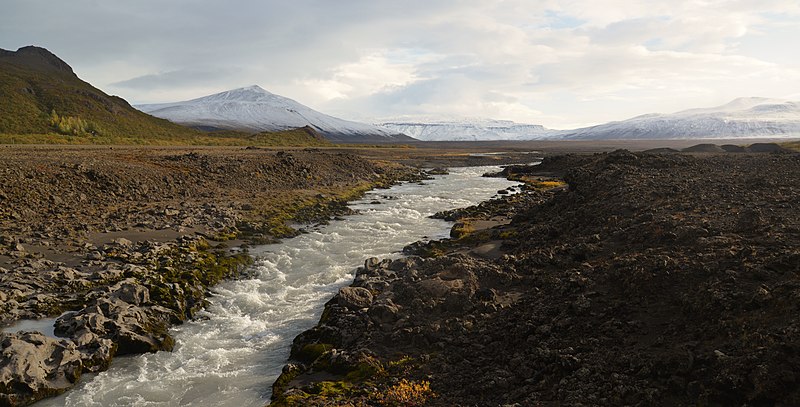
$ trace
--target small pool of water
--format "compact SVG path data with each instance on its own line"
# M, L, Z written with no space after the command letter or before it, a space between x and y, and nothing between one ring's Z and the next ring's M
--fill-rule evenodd
M53 317L51 318L46 318L35 320L20 320L7 327L0 328L0 332L9 333L15 333L25 331L36 331L40 332L46 336L61 339L55 335L54 330L55 329L54 324L58 317Z

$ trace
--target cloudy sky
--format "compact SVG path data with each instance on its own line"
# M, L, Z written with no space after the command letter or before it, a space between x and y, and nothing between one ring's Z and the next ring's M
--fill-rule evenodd
M566 128L628 118L639 114L718 105L742 95L800 99L800 0L567 0L401 0L261 0L159 0L2 0L0 19L0 48L13 50L30 44L46 47L71 65L80 77L108 93L122 96L133 104L185 100L233 88L256 84L322 111L349 119L368 120L401 116L435 118L494 118Z

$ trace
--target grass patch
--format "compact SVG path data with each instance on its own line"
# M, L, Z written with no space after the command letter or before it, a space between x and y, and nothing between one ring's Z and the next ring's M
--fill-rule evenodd
M566 182L558 179L548 178L544 178L536 176L532 176L523 174L515 174L513 173L508 176L508 180L522 182L531 188L542 191L561 187L566 185Z
M244 133L226 132L221 134L196 132L190 135L175 134L170 136L158 137L152 137L132 135L120 135L95 132L94 134L88 133L86 129L99 128L97 124L87 125L83 129L74 133L62 134L54 130L42 133L4 133L0 130L0 144L16 144L20 145L31 144L84 145L125 145L170 146L198 146L285 147L321 147L332 146L328 141L316 139L301 129L289 130L271 133L260 133L256 135L249 135Z
M326 406L335 405L358 406L422 406L437 395L431 390L429 381L409 379L410 372L419 365L413 357L404 356L399 359L383 363L374 358L368 358L342 372L326 369L332 367L330 363L317 361L309 368L313 371L325 371L340 376L341 380L324 380L303 384L303 371L296 365L290 365L278 379L273 387L273 400L270 406ZM299 387L289 389L289 383L296 380Z
M436 396L430 388L430 383L427 381L414 381L403 379L397 383L376 394L374 398L380 405L391 406L422 406L431 398Z
M475 232L475 228L472 220L468 219L462 219L454 225L451 229L450 234L451 238L456 239L462 239L466 237Z
M788 142L780 144L785 148L790 149L797 151L800 151L800 141L792 141L794 142Z
M297 236L300 232L288 224L293 222L306 223L325 222L332 217L349 213L347 202L360 198L372 188L378 187L383 184L379 182L363 182L346 189L334 189L307 191L305 197L302 191L292 191L290 196L280 195L268 197L254 203L254 209L244 216L243 220L236 225L240 233L239 237L249 240L256 244L273 242L275 238L285 238Z

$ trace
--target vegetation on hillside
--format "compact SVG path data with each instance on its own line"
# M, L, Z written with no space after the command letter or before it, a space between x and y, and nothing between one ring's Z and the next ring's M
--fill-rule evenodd
M93 122L82 119L78 117L66 116L59 116L54 108L51 112L49 122L50 126L60 134L82 136L96 136L102 134L98 126Z
M797 151L800 151L800 141L793 141L791 142L787 142L782 144L783 147Z
M162 146L171 145L218 146L309 147L315 147L332 146L328 141L316 139L309 135L302 129L295 129L270 133L261 133L254 135L245 135L241 133L230 132L220 133L199 133L195 136L187 137L156 138L144 136L127 136L105 135L101 132L96 135L86 134L62 134L55 132L51 132L43 134L0 134L0 144L55 144L88 145L96 144L105 145L147 145Z
M330 144L309 128L270 133L250 134L232 131L208 133L175 124L166 120L151 116L135 109L122 98L108 95L78 78L67 64L43 48L26 47L14 52L0 50L0 144L126 144L149 145L201 145L322 146Z
M28 65L30 61L19 62L15 58L6 56L0 59L0 134L40 134L56 133L74 135L95 135L101 126L105 137L149 138L167 140L188 139L201 135L198 131L174 124L139 112L119 97L109 96L80 79L71 72Z

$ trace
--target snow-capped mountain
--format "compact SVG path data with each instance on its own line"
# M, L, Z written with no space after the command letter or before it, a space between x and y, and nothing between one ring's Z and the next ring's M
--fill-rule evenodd
M367 124L344 120L321 113L288 98L274 94L254 85L182 102L138 105L134 107L148 114L188 126L210 129L221 129L257 132L266 131L277 131L310 126L319 132L328 139L337 142L382 142L415 141L409 137L392 131Z
M580 129L563 131L557 138L572 139L699 139L734 138L783 137L800 137L800 103L786 100L751 97L736 99L725 105L709 108L690 109L671 114L647 114L622 121L618 121Z
M531 140L540 139L696 139L782 137L800 137L800 102L762 98L740 98L721 106L686 110L670 114L647 114L625 120L572 130L551 130L540 125L516 123L511 121L484 119L439 120L401 119L384 120L374 125L344 120L320 113L293 100L269 92L257 86L249 86L183 102L134 106L145 112L177 123L201 128L242 130L251 132L274 131L310 126L330 140L338 142L405 142L418 140L435 141Z
M388 120L375 124L382 127L411 136L419 140L428 141L474 141L497 140L527 140L543 138L551 134L553 130L547 129L540 125L516 123L512 121L485 119L487 120L464 120L442 121L429 120L419 121L396 119L398 120Z

